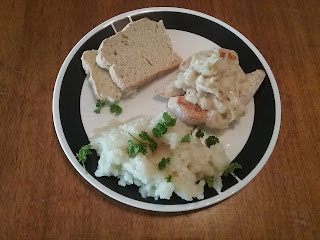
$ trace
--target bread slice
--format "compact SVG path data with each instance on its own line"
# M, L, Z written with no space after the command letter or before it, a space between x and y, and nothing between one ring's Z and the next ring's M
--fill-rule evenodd
M108 70L101 68L96 64L96 57L99 51L95 50L90 50L84 52L81 57L83 69L84 69L87 75L89 75L89 81L92 85L96 98L103 101L107 100L110 102L114 102L120 99L123 93L116 85L111 78Z
M97 64L101 67L109 70L112 79L122 91L129 91L135 89L153 79L163 75L172 70L178 67L182 60L173 50L170 38L167 34L164 25L162 21L157 22L144 18L127 25L122 31L111 37L106 39L101 43L96 60Z

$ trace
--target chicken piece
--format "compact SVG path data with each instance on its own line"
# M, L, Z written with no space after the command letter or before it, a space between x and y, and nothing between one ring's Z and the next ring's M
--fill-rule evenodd
M195 105L189 102L182 96L177 96L179 97L173 97L169 98L168 104L168 108L173 112L178 119L187 124L195 125L202 124L206 122L207 114L208 111L204 110L201 109L199 105Z

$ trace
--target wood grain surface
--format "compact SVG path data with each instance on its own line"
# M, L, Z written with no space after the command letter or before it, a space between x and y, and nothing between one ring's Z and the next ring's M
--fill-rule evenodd
M320 0L269 0L253 1L249 0L199 1L180 0L146 1L67 1L58 0L30 1L24 0L16 1L2 0L0 4L0 152L0 239L320 239L320 76ZM243 189L223 202L205 209L184 213L159 213L141 210L119 203L101 193L85 181L72 166L61 149L54 130L52 116L52 95L56 77L64 59L75 44L89 31L102 22L118 14L135 9L152 6L173 6L191 9L211 15L229 24L241 32L258 48L269 64L276 78L280 93L282 106L281 128L277 144L269 160L258 176Z

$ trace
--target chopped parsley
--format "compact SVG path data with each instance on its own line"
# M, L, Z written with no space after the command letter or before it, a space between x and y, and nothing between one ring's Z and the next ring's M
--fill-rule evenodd
M147 147L146 143L141 142L137 143L133 142L135 141L129 140L128 141L128 153L129 157L135 157L138 153L142 153L144 156L147 152Z
M203 179L205 181L209 188L212 188L214 185L214 178L209 176L204 176Z
M242 167L239 163L235 162L234 163L230 163L227 169L224 171L223 176L226 177L230 174L233 176L235 176L234 171L237 169L242 169Z
M206 140L206 145L209 149L212 145L218 144L216 143L219 143L219 139L215 136L209 136Z
M167 181L168 182L172 182L172 176L170 175L165 178Z
M166 125L167 126L174 126L176 123L176 119L172 118L167 112L164 112L163 115L164 122Z
M153 128L152 131L155 137L158 138L162 137L167 131L167 127L164 123L160 122L156 125L157 126Z
M128 153L129 157L135 157L138 153L142 153L144 156L147 152L147 147L148 145L152 152L153 152L157 149L158 145L156 141L148 135L148 133L144 131L142 131L139 135L140 138L149 142L149 143L144 142L138 139L131 134L129 133L127 133L139 143L137 143L132 140L128 140Z
M114 103L110 105L110 112L114 114L116 116L117 116L122 113L122 108L118 105Z
M103 106L104 107L105 106L105 102L98 99L96 103L96 109L93 111L97 114L100 113Z
M172 118L167 112L164 112L163 115L163 119L164 121L161 120L152 130L153 133L156 138L160 138L161 137L166 133L169 126L174 126L176 123L176 119Z
M191 141L190 133L186 134L181 140L181 143L190 143Z
M165 169L168 163L169 165L170 163L170 158L169 157L167 158L162 158L162 159L158 164L158 168L161 170Z
M149 143L149 147L153 153L157 148L158 146L156 141L148 135L148 133L144 131L142 131L139 135L139 137L143 140L147 140Z
M85 167L85 163L87 159L87 155L88 155L92 154L91 149L90 151L91 145L89 144L84 146L83 146L76 155L76 156L81 164L82 164L83 168L86 169Z
M203 130L199 128L196 134L196 137L199 138L205 137L204 136L204 132L202 131Z

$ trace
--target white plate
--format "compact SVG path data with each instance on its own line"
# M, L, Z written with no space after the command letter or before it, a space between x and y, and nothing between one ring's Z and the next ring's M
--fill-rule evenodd
M244 36L228 25L210 16L194 11L177 8L148 8L129 12L117 16L99 25L82 38L71 51L63 63L57 78L53 96L53 115L55 127L60 143L69 160L81 175L95 187L107 195L123 203L140 208L156 211L187 211L207 206L218 202L230 196L245 186L262 169L269 157L276 143L280 126L280 117L281 113L280 98L276 82L269 66L258 50ZM250 72L258 68L266 70L267 76L254 98L248 105L248 112L244 117L221 135L220 139L225 148L229 158L238 162L244 167L238 171L236 179L229 177L224 180L224 188L219 193L212 189L205 188L205 199L187 202L174 195L170 200L160 200L156 201L152 198L142 199L138 192L138 188L134 186L127 186L123 188L117 184L117 178L95 178L94 173L98 160L97 156L90 157L86 164L88 173L84 170L75 157L75 155L82 146L88 143L88 137L92 136L95 129L104 126L115 117L109 113L108 108L104 108L100 114L93 113L95 106L95 98L82 68L80 58L84 50L97 49L103 39L112 35L123 28L130 21L142 18L147 17L154 20L163 20L173 44L174 49L184 60L195 52L219 45L225 48L233 49L238 53L241 66L245 72ZM166 101L154 95L154 90L172 77L172 73L155 80L140 89L135 97L121 100L119 104L123 109L123 113L116 119L122 121L141 114L154 116L166 108Z

